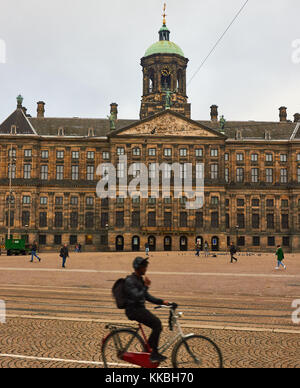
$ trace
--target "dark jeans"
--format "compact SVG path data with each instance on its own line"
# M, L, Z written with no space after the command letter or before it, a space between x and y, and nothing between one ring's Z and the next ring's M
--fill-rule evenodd
M65 265L67 257L65 256L63 256L62 259L62 267L65 267Z
M148 342L151 348L154 352L157 352L160 335L162 331L162 325L160 319L158 318L153 314L145 308L141 307L142 308L133 309L135 308L126 309L126 314L129 319L132 320L136 321L152 329L152 332L148 340Z
M231 253L231 262L232 264L233 260L237 261L238 260L234 257L234 253Z

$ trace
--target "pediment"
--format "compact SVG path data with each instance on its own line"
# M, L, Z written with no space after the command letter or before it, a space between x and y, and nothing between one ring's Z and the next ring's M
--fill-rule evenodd
M161 113L141 121L136 122L128 127L115 132L115 136L159 136L157 137L166 136L194 137L211 138L224 138L225 136L218 132L194 121L186 118L180 115L170 111L170 112Z

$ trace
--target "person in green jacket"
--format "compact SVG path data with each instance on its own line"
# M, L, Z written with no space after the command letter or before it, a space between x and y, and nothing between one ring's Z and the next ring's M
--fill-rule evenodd
M276 254L275 254L277 257L277 267L275 269L277 270L281 267L279 266L283 266L284 269L286 269L286 267L283 263L282 261L284 260L284 253L280 245L278 245L277 248Z

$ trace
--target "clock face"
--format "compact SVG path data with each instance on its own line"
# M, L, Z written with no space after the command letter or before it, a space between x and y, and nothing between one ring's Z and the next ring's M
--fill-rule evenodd
M161 72L163 76L170 76L171 73L168 67L164 67Z

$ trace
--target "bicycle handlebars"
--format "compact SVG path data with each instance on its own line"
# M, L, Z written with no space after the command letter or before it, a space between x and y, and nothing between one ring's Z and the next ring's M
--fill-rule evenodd
M170 310L169 317L169 318L168 322L170 331L173 331L173 326L174 320L173 322L174 314L175 310L179 307L178 306L176 303L169 303L169 305L168 306L164 305L157 306L153 309L168 308Z

